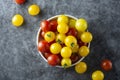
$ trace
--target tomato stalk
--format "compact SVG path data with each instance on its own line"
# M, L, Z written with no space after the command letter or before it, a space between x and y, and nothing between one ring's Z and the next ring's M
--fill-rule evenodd
M75 44L73 43L71 43L71 45L73 48Z

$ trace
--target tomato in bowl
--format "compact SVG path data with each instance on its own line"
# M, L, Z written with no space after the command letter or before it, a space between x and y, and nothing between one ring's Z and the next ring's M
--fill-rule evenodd
M50 18L46 20L41 21L39 31L38 29L37 38L37 43L38 51L39 53L42 57L49 65L61 68L66 68L71 67L77 64L85 58L89 53L90 43L92 39L92 35L87 29L87 21L86 23L85 19L77 19L76 17L69 15L63 14L65 15L57 15Z

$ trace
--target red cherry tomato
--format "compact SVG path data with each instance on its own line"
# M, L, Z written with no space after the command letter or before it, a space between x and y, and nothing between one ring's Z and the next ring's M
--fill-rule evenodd
M62 56L59 54L56 55L59 57L60 61L58 64L59 65L61 65Z
M48 52L44 53L43 54L46 59L51 55L53 54L51 53L46 53Z
M60 60L62 60L62 56L59 54L57 54Z
M73 63L77 62L80 58L78 54L74 53L75 54L72 54L70 58L72 62Z
M22 4L25 3L26 0L16 0L14 1L18 4Z
M58 24L56 20L54 20L50 21L50 25L49 23L51 29L50 30L54 32L57 31L57 26Z
M38 50L43 53L51 51L49 49L50 47L48 42L44 40L43 40L39 42L38 45Z
M108 71L112 69L112 62L110 60L106 59L104 59L103 61L102 59L101 65L102 69L106 71Z
M77 37L77 30L74 28L69 28L69 31L65 34L67 35L71 35Z
M42 31L46 32L50 30L49 21L45 20L43 20L40 24L40 26L42 30Z
M53 54L51 55L47 58L48 64L52 66L56 66L56 65L60 64L60 60L58 56L59 55Z
M82 42L79 38L78 41L77 40L79 47L83 46L87 46L89 44Z

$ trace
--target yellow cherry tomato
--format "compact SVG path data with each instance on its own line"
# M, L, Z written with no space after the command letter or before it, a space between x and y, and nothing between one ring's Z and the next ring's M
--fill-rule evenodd
M61 46L59 43L53 43L50 47L50 49L51 53L55 54L59 54L61 50L62 47Z
M69 25L71 28L75 28L75 26L76 20L72 19L69 20Z
M78 44L73 47L71 47L72 51L72 53L77 53L79 49L79 45Z
M87 64L85 62L81 62L76 65L75 66L75 70L76 72L81 74L85 72L86 72L87 68Z
M92 73L92 79L95 80L103 80L104 78L104 73L102 71L98 70L97 70L96 71Z
M80 37L83 42L88 43L92 41L92 37L93 38L91 33L89 32L83 32Z
M67 47L63 47L61 50L61 56L64 58L69 58L71 56L72 52L71 48Z
M82 46L81 48L80 46L79 52L80 56L84 57L88 55L89 53L90 52L88 47L86 46Z
M12 24L17 27L21 26L22 25L24 21L23 17L19 14L16 14L12 19Z
M56 42L60 43L60 44L64 43L64 38L65 40L66 36L65 34L58 34L56 37Z
M77 39L73 36L67 36L65 39L65 45L69 47L75 47L73 46L77 45Z
M61 65L63 68L67 68L67 67L71 66L72 62L70 58L63 58L61 61Z
M60 23L59 25L58 23L57 30L59 33L63 33L64 34L68 32L69 28L67 24L65 23Z
M65 23L67 24L68 22L68 17L64 15L60 15L57 20L58 24Z
M49 31L45 33L44 39L48 42L52 42L55 38L55 33L51 31Z
M78 19L76 22L75 27L79 32L84 32L87 28L87 21L85 19L81 18L82 19Z
M31 5L28 9L28 12L29 14L35 16L33 15L38 15L40 11L40 10L39 6L34 4L35 5Z

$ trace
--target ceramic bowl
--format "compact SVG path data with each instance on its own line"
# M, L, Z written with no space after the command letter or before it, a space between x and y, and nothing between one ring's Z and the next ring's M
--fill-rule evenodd
M41 27L40 27L37 34L37 40L36 41L38 47L38 44L41 38L40 35L41 31ZM71 67L77 64L82 61L85 57L81 57L78 61L70 66L68 67ZM50 21L53 20L59 18L57 17L61 15L57 15L52 17L51 17L46 20ZM73 16L65 14L65 16L68 16L66 17L71 18L77 20L77 18ZM47 60L40 51L38 51L41 56L45 61L46 63L47 61ZM58 66L54 66L56 67L63 68L62 66L56 65ZM90 48L90 44L89 42L87 47Z

